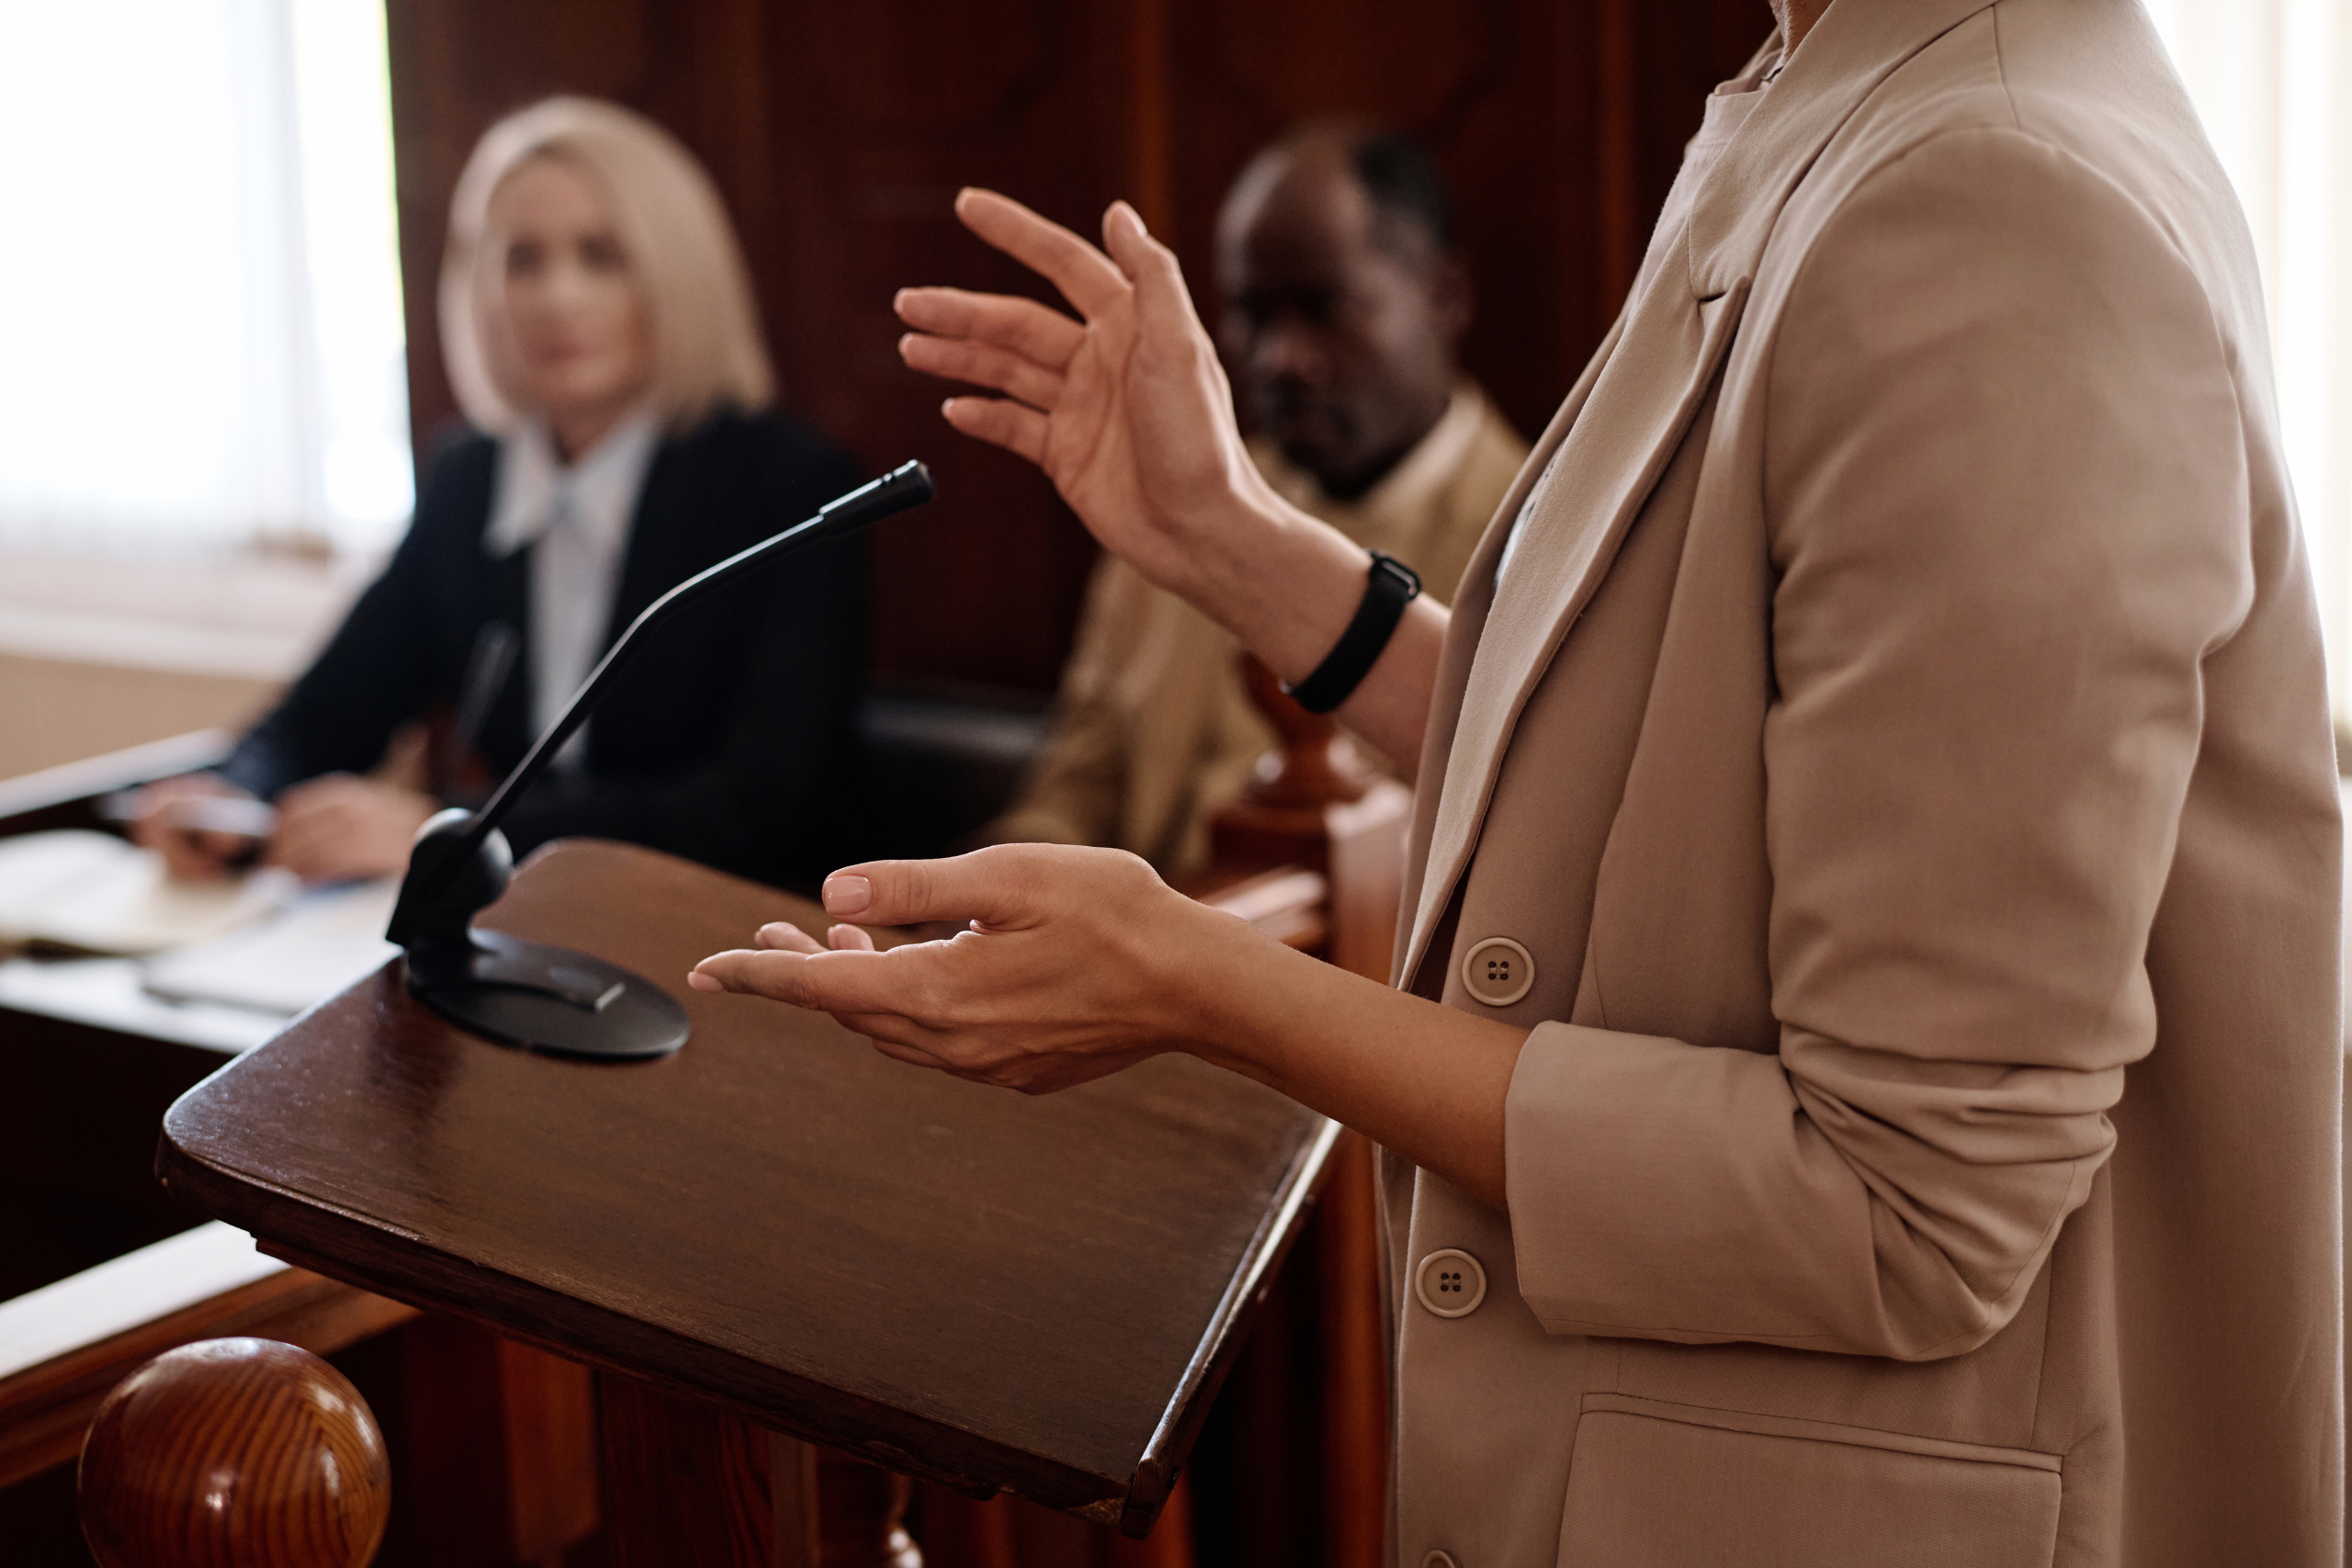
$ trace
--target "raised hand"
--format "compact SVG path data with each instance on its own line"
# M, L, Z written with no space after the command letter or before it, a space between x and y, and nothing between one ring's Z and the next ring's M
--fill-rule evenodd
M911 367L1002 392L1003 397L955 396L944 407L953 426L1037 462L1104 547L1222 625L1287 682L1304 678L1333 647L1364 593L1367 554L1345 536L1283 502L1259 474L1238 436L1228 385L1171 253L1149 236L1131 207L1116 202L1104 216L1104 250L1001 196L967 188L957 198L957 214L977 235L1046 276L1078 312L1076 319L1029 299L934 288L901 290L897 310L913 331L900 339L901 355ZM1409 773L1418 758L1445 617L1442 605L1423 595L1340 717Z
M1078 311L1077 320L1030 299L944 288L909 288L897 297L898 314L914 330L900 339L900 354L915 369L994 389L1004 397L957 396L944 410L954 427L1036 462L1102 543L1154 581L1198 602L1220 597L1219 575L1251 554L1251 532L1283 509L1249 460L1235 421L1229 387L1171 253L1148 235L1133 208L1120 201L1104 215L1104 250L1001 195L967 188L956 199L957 215L976 235L1043 275Z

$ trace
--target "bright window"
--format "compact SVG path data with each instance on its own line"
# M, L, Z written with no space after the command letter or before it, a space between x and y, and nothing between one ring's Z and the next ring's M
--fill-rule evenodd
M2288 457L2314 568L2339 729L2352 720L2352 19L2342 0L2150 0L2149 8L2245 206L2260 259Z
M275 538L374 549L396 537L413 500L381 0L0 0L0 205L9 239L0 249L0 547L140 554L206 553Z

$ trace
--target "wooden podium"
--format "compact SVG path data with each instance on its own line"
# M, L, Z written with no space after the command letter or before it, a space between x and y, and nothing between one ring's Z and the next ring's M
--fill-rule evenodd
M647 851L584 840L552 847L528 863L483 925L583 950L653 976L688 1010L695 1034L676 1056L619 1066L526 1055L465 1033L409 998L395 963L189 1091L166 1116L157 1170L172 1193L304 1267L605 1369L605 1517L620 1562L816 1562L820 1490L861 1484L827 1450L980 1495L1008 1491L1140 1537L1150 1530L1255 1308L1301 1224L1338 1136L1337 1125L1264 1089L1173 1055L1062 1095L1030 1099L892 1063L823 1016L686 987L688 967L779 917L816 930L829 922L811 904Z

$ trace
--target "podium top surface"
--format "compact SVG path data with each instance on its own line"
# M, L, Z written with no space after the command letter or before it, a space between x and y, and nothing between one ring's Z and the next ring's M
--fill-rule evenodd
M629 1064L584 1063L519 1052L466 1033L407 995L395 962L189 1091L167 1115L158 1166L169 1189L199 1210L254 1232L270 1250L374 1290L726 1404L768 1425L969 1489L1005 1489L1139 1533L1157 1516L1261 1287L1296 1232L1336 1128L1284 1098L1185 1056L1165 1056L1084 1088L1034 1099L891 1062L822 1015L685 987L689 966L778 917L824 924L814 905L648 851L586 840L551 847L527 864L482 924L624 963L660 983L688 1010L695 1033L676 1055Z

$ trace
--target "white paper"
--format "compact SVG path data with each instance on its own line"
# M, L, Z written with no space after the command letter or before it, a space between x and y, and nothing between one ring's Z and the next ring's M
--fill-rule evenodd
M112 836L89 830L65 829L0 840L0 943L45 942L95 953L144 954L215 938L279 909L299 889L298 880L281 870L260 871L240 878L198 883L175 883L165 874L160 856Z
M374 971L400 950L382 937L400 887L397 877L320 888L302 895L266 920L221 938L149 960L143 966L143 987L151 994L175 1001L218 1003L292 1016L334 995Z
M287 1020L283 1013L215 1004L169 1002L142 989L140 960L128 958L19 959L0 960L0 1009L48 1017L233 1055L264 1043L284 1029Z
M0 942L23 942L45 908L80 881L113 871L126 854L137 852L126 840L107 834L84 830L59 830L0 839Z

